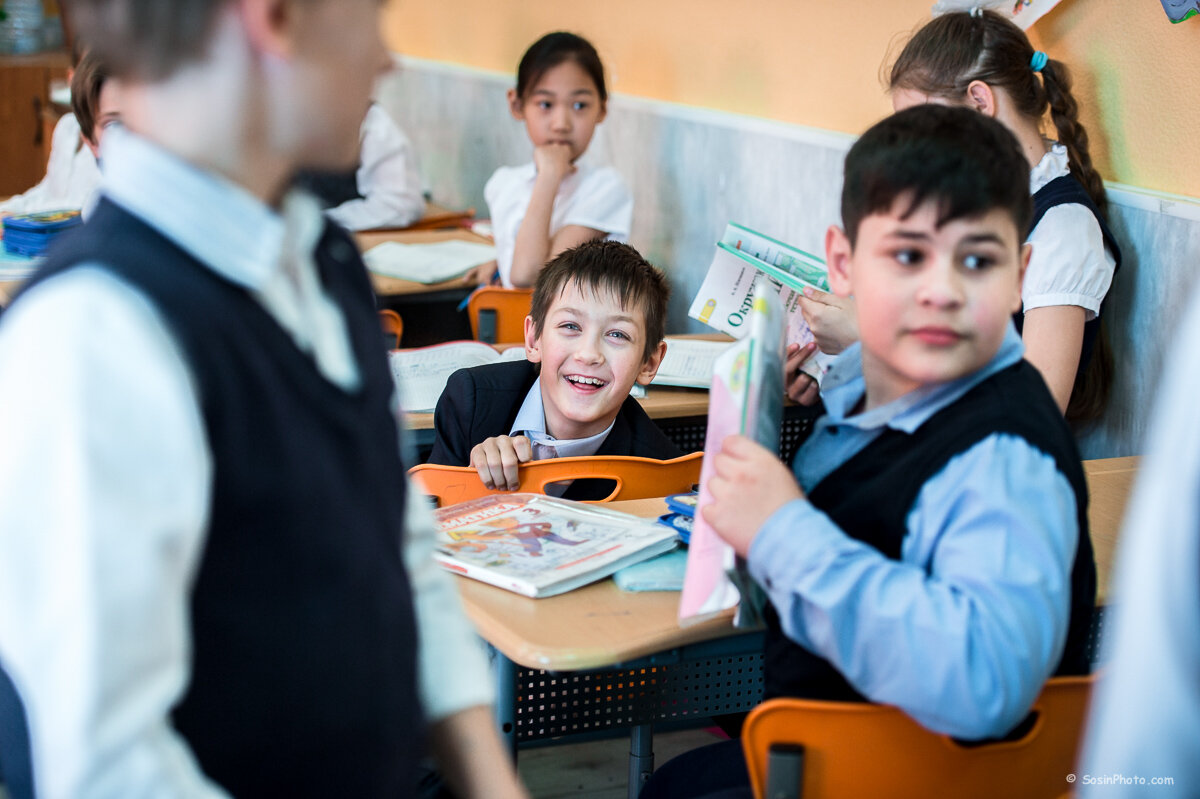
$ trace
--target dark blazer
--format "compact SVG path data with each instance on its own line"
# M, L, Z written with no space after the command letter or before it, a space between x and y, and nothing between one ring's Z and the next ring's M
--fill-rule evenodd
M435 439L428 463L469 467L470 450L486 438L509 434L518 411L538 376L538 368L529 361L505 362L458 370L449 379L435 410ZM622 404L610 433L597 451L596 455L629 455L664 460L682 456L682 452L647 415L635 398L629 397ZM595 499L609 492L597 493L601 486L583 483L574 485L564 494L569 499Z

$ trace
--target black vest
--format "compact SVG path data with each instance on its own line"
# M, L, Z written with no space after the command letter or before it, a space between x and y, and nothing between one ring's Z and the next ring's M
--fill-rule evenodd
M1087 491L1081 461L1072 435L1036 369L1023 360L983 381L955 402L936 413L911 434L889 429L827 476L809 494L809 500L849 536L870 545L888 557L899 561L909 513L923 485L943 468L949 460L996 432L1017 435L1050 456L1074 489L1080 533L1071 576L1071 606L1067 642L1056 674L1087 674L1087 642L1096 589L1095 567L1087 520ZM778 614L768 605L764 671L764 697L788 696L859 701L863 699L828 661L791 642L781 630Z
M1078 204L1085 206L1095 217L1100 227L1105 246L1114 257L1115 269L1119 269L1122 259L1120 249L1104 217L1082 184L1074 176L1067 174L1054 179L1033 194L1034 211L1030 229L1034 229L1048 210L1059 205ZM1082 374L1090 362L1099 330L1104 301L1094 317L1085 323L1078 373ZM1018 333L1023 331L1024 311L1015 312L1013 317Z
M328 224L316 254L321 281L344 313L363 386L348 394L327 381L278 324L244 289L221 278L142 221L105 199L87 224L58 246L30 285L86 262L99 264L143 293L159 311L181 348L197 386L213 469L209 524L191 598L192 672L187 692L173 713L173 723L195 753L204 772L236 797L410 797L423 736L416 691L416 631L408 579L401 557L405 488L396 424L389 407L392 388L366 273L350 239Z
M319 199L322 208L333 208L351 200L362 199L357 183L357 169L346 172L328 172L304 171L296 174L293 182L295 186L305 189Z

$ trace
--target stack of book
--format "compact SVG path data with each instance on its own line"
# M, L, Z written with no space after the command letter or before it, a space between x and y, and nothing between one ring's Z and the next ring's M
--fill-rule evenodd
M44 255L51 242L65 231L82 223L82 218L79 210L63 210L11 216L3 220L3 239L6 252L13 255L29 257L38 257Z

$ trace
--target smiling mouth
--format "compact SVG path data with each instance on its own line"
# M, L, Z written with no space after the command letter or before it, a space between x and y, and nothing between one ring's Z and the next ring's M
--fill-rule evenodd
M607 385L607 382L599 378L580 375L569 375L564 378L572 385L587 389L597 389L602 388Z

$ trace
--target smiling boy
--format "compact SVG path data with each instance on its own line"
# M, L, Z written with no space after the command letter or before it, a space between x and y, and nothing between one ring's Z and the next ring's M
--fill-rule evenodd
M540 272L525 325L526 361L501 363L461 370L452 375L434 413L436 438L429 462L476 468L487 488L516 489L519 462L572 455L628 455L664 459L682 455L629 394L633 384L649 385L667 349L663 337L668 289L664 276L626 244L598 240L561 253ZM576 499L592 499L596 486L572 485L564 496Z
M1087 672L1086 644L1095 590L1095 573L1086 517L1086 488L1075 442L1038 372L1022 358L1022 343L1011 324L1030 247L1022 245L1031 215L1023 157L1013 137L998 123L965 109L926 106L898 113L868 130L847 155L842 203L843 228L831 228L825 240L831 285L839 296L855 296L861 339L834 362L821 391L827 412L795 457L794 476L772 453L741 436L723 441L704 518L748 561L751 573L768 594L763 694L885 703L899 707L930 730L970 739L1003 735L1022 720L1049 675ZM642 797L697 796L749 784L740 750L691 752L656 776Z

